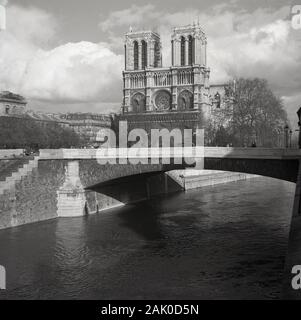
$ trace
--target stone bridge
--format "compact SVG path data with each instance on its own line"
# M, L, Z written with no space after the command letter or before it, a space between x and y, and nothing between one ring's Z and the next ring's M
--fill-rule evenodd
M292 266L297 264L301 265L301 207L300 203L301 177L299 170L299 162L301 158L301 151L296 149L227 148L206 148L195 150L195 157L188 164L183 161L178 162L174 159L183 159L175 155L170 164L158 158L157 163L151 163L149 154L130 159L126 157L120 159L116 162L104 163L113 157L99 157L99 150L91 149L79 149L41 150L40 155L26 168L22 168L8 181L0 184L0 229L58 217L80 216L114 207L123 204L143 200L160 193L172 192L181 189L183 184L182 178L174 170L192 167L208 169L240 172L261 175L280 179L296 183L296 190L291 229L289 251L287 260L285 288L286 297L300 297L300 292L292 291L290 284ZM134 159L138 160L133 164Z
M195 157L187 164L181 157L177 157L178 162L174 161L176 156L171 159L171 163L165 162L163 155L158 154L158 161L154 163L149 161L150 153L144 154L133 165L133 159L127 159L127 154L116 161L108 163L109 156L101 157L98 149L76 149L42 150L39 156L4 181L0 181L0 228L9 227L60 216L77 216L110 208L120 204L138 201L159 193L165 193L180 190L184 185L181 177L175 173L164 173L169 171L189 167L193 167L209 169L240 172L268 176L293 182L297 182L300 155L300 150L282 149L235 148L201 148L194 150Z
M194 158L183 158L183 153L178 156L174 154L170 155L160 152L151 155L152 150L145 149L146 153L132 155L128 155L128 149L124 149L117 159L111 157L107 154L102 154L97 150L89 150L85 149L77 150L68 149L56 150L43 150L38 161L42 162L65 161L65 182L57 191L57 216L78 216L92 212L97 212L118 205L142 200L159 193L169 193L180 189L184 186L180 176L175 173L164 173L174 170L189 167L238 172L267 176L293 182L297 182L299 163L299 158L301 154L299 150L279 149L235 148L195 148L193 152ZM111 149L114 153L118 149Z

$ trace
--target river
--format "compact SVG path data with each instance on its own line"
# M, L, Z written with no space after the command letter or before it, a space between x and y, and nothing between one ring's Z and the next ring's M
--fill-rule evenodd
M130 205L82 218L56 219L0 231L0 265L5 266L7 273L7 290L0 292L0 299L276 299L280 298L281 285L295 185L287 182L265 178L255 178L245 181L241 181L178 193L160 197L134 205Z

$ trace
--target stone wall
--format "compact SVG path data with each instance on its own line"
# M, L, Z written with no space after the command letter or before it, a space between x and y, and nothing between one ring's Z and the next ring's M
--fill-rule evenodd
M40 161L38 167L34 169L31 173L24 177L11 188L0 195L0 229L6 228L57 217L57 191L64 181L64 167L66 163L64 160L60 161L51 160L49 161Z
M291 182L296 182L299 165L299 161L296 159L282 159L284 160L276 159L253 159L243 158L239 159L231 158L210 158L206 157L204 164L204 169L211 170L216 170L238 172L260 175L279 179Z
M66 212L71 214L72 216L100 211L124 204L143 200L150 195L147 188L147 180L145 174L152 174L157 175L172 168L161 164L155 165L139 165L125 164L113 165L111 164L103 165L92 159L80 160L52 160L39 160L37 168L35 168L2 194L0 196L0 229L17 226L29 223L50 219L60 216L69 216ZM97 189L100 184L110 181L129 176L132 179L130 183L126 180L106 188L105 190ZM71 173L69 181L67 180L68 173L66 169L72 162L77 164L78 170ZM83 207L78 209L77 212L73 212L75 201L80 196L78 203ZM72 185L72 179L80 182L78 187ZM60 192L61 198L59 198L58 192Z
M243 173L233 172L218 171L206 170L188 170L182 173L184 182L184 189L187 190L220 184L232 182L249 179L251 178L258 177L257 175L251 175Z
M101 164L95 158L95 151L75 150L69 150L67 160L58 159L60 155L63 159L66 154L64 150L48 153L48 160L42 152L37 165L18 180L12 180L12 185L0 195L0 229L53 218L60 216L75 216L74 206L77 202L76 215L100 211L123 204L139 201L158 194L177 191L185 187L185 180L171 173L164 175L167 171L183 169L183 166L176 165L150 164ZM260 174L290 181L296 181L298 166L298 159L246 159L205 157L205 169L222 170ZM198 177L190 177L190 184L200 183ZM222 177L222 181L229 180L228 177ZM68 167L74 168L68 173Z
M24 149L1 149L0 152L0 159L5 158L6 158L22 155L24 153Z

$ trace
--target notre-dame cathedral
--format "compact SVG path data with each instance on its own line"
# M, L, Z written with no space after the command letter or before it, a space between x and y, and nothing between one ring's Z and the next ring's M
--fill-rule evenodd
M151 31L141 31L135 32L131 30L125 36L125 69L123 73L123 100L121 120L127 120L131 129L139 127L147 130L153 128L194 128L202 126L213 108L220 108L223 97L223 86L210 86L209 80L210 76L210 70L207 66L207 38L200 26L198 24L175 28L171 36L171 67L163 68L162 63L161 42L159 33Z

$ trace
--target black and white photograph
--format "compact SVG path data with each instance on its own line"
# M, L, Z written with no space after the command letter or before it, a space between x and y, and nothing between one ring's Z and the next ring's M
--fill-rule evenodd
M0 0L0 309L12 300L93 301L95 317L85 319L191 316L203 316L201 300L301 300L301 0L138 0Z

